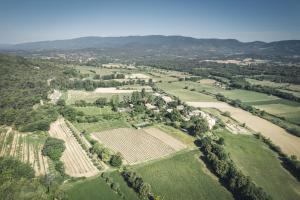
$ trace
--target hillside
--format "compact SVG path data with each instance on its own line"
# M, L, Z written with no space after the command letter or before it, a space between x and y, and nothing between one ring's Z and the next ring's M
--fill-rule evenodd
M4 50L20 50L31 51L54 50L74 50L91 49L107 53L111 52L140 55L147 55L158 54L181 56L193 56L198 54L209 55L239 55L243 54L266 55L274 55L289 56L300 55L300 40L291 40L272 42L269 43L257 41L253 42L243 42L233 39L199 39L190 37L176 36L148 35L150 36L136 36L114 37L84 37L72 39L34 42L0 46Z

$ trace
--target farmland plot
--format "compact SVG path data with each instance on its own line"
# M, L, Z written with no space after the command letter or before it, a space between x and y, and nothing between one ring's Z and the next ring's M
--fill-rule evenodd
M98 170L93 164L84 150L77 141L71 131L66 124L64 120L65 119L60 118L56 122L52 123L50 127L49 134L53 137L64 140L66 148L61 158L65 165L66 173L71 176L76 177L84 177L82 176L88 177L96 175L98 172Z
M211 108L217 108L223 112L227 111L231 113L231 117L240 122L245 123L247 127L248 127L256 132L259 132L266 137L271 139L273 143L279 146L283 151L289 155L295 155L300 158L300 138L296 136L290 134L282 128L268 121L257 116L255 116L250 113L239 108L236 108L222 102L187 102L188 105L196 107Z
M36 137L32 134L23 134L15 131L9 128L4 131L1 128L0 141L0 156L11 156L23 162L31 165L35 171L36 175L44 175L49 173L49 169L47 157L43 156L41 152L42 148L43 148L43 144L42 140Z
M154 128L144 129L146 130L138 129L140 130L129 128L120 128L91 134L93 138L97 140L115 152L120 152L123 156L125 160L128 164L134 164L150 160L159 158L170 154L180 150L186 148L185 144L163 132L158 129Z

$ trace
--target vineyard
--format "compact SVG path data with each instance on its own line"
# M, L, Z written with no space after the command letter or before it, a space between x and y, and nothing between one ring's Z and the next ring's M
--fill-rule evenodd
M37 175L43 175L49 173L49 165L47 157L42 156L41 152L45 138L31 134L26 134L20 133L15 131L10 128L6 128L0 127L0 156L12 156L16 158L25 163L29 163L34 169Z
M161 131L155 128L147 129L144 130L140 129L124 128L120 128L91 134L92 137L102 143L106 146L111 149L115 152L120 152L124 158L127 164L134 164L144 162L150 160L157 159L175 152L182 149L187 147L182 143L176 139Z
M51 124L49 132L50 136L60 139L64 140L66 148L61 158L64 163L66 172L69 175L75 177L84 177L82 176L88 177L96 175L99 172L97 168L95 167L85 151L74 136L72 132L67 125L64 120L63 118L59 119L55 122Z

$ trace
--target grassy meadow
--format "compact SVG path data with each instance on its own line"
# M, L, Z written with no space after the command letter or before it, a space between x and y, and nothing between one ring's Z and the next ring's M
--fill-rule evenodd
M233 199L231 193L224 188L218 181L218 180L206 167L199 158L200 154L199 150L196 150L188 152L184 152L177 154L172 157L151 163L138 165L133 168L143 177L143 179L152 186L152 191L163 199L166 200L183 200L206 199L213 200L221 198L224 199Z
M278 199L279 200L284 199L288 200L299 199L300 197L300 184L288 171L283 168L277 155L271 150L261 141L257 139L251 135L234 135L226 131L221 131L217 134L223 136L225 140L225 147L226 151L230 153L230 155L234 162L243 173L251 177L252 180L259 186L263 188L266 192L272 196L274 200Z

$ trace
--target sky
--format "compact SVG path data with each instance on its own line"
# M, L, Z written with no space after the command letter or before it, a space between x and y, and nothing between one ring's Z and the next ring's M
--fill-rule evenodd
M264 41L268 42L273 41L295 39L300 39L300 0L111 0L107 1L97 0L0 0L0 43L5 44L49 40L66 39L89 36L117 36L140 35L178 35L189 36L199 38L231 38L246 42L253 41Z

